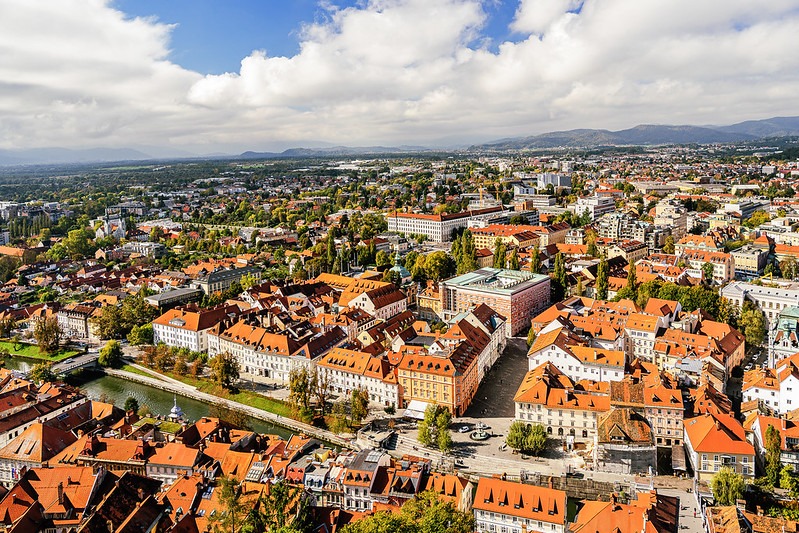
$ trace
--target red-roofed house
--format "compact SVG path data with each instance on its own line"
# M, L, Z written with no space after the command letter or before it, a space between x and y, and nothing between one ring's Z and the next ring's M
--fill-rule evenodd
M566 493L558 490L491 478L481 478L476 489L473 505L476 532L482 533L534 531L560 533L565 533Z
M153 328L154 344L164 343L169 346L184 348L197 352L205 352L208 348L208 330L232 314L239 314L239 308L234 305L223 305L210 309L201 309L195 306L188 306L168 311L153 321Z
M684 440L688 459L697 478L701 480L709 480L722 466L728 466L746 478L753 478L755 474L755 456L754 447L747 441L743 426L731 415L717 415L707 414L684 421Z

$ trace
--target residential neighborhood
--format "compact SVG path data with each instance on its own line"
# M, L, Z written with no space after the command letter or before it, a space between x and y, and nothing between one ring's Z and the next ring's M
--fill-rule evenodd
M285 525L301 531L349 531L420 505L443 505L460 532L639 532L791 530L799 477L799 436L795 387L799 387L799 286L793 235L799 224L793 198L799 163L774 160L773 170L752 156L724 163L705 153L660 148L656 157L631 154L578 158L481 156L474 159L325 161L306 167L286 161L273 168L232 161L208 176L176 163L168 188L162 188L161 167L132 174L142 182L136 194L109 195L98 187L96 205L70 198L2 203L7 235L0 260L6 269L0 294L0 341L5 360L0 396L7 398L0 435L0 501L6 531L92 531L99 526L125 530L213 531L230 526L236 512L261 521L278 500ZM226 495L232 490L242 498L235 507Z

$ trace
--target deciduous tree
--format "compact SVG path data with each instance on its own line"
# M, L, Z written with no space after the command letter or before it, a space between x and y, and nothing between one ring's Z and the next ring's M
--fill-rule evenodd
M56 377L52 370L52 363L48 362L42 362L34 365L28 372L28 378L36 383L42 383L55 381Z
M541 271L540 249L538 243L536 243L533 248L531 255L530 271L533 273L540 273Z
M124 408L125 412L132 411L136 414L139 410L139 403L136 398L132 396L128 396L124 404Z
M11 336L14 330L17 326L16 321L11 317L0 320L0 337L7 338Z
M280 480L275 483L271 484L268 493L263 494L256 509L247 517L247 532L258 533L262 532L277 533L299 533L306 530L308 515L305 495L302 487L293 486L284 480Z
M597 274L595 282L596 284L596 299L602 300L606 300L608 295L608 284L609 268L606 257L602 256L597 268Z
M734 505L739 498L743 495L745 484L743 477L727 466L724 466L714 475L711 481L711 489L718 505Z
M378 267L390 265L391 263L391 259L388 253L380 249L376 254L375 262Z
M309 422L313 416L309 406L312 390L312 386L308 369L304 367L292 369L289 375L289 388L291 401L295 404L298 414L303 421Z
M553 274L551 281L552 302L557 302L562 300L566 294L567 287L568 283L564 260L562 253L558 252L555 257L554 263Z
M351 397L351 417L354 424L360 424L363 419L367 416L368 412L369 396L368 391L361 389L352 390Z
M719 322L725 323L736 328L738 327L738 308L729 300L723 297L721 297L719 301L718 310L716 317Z
M780 487L788 491L789 494L794 500L799 499L799 476L794 471L793 467L790 465L784 465L780 473Z
M662 250L664 254L673 254L675 250L675 242L673 236L670 235L666 237Z
M59 348L62 335L62 331L55 316L49 316L38 320L35 322L33 334L36 340L41 353L55 353Z
M795 258L790 256L784 260L779 263L780 270L783 277L787 279L794 280L797 276L797 262Z
M224 476L219 478L217 490L219 490L218 500L221 507L221 512L218 512L209 517L209 523L212 527L214 532L225 532L236 533L240 531L244 525L246 516L248 515L250 510L245 504L242 486L235 477Z
M474 516L470 513L459 511L453 502L442 500L434 491L427 491L418 495L404 504L399 513L394 513L382 511L349 524L343 529L343 533L471 533L474 529Z
M709 283L713 283L713 276L714 268L712 264L706 261L701 268L703 275L704 279Z
M506 260L507 248L504 242L500 238L496 238L493 256L493 267L495 268L502 269L506 268Z
M477 269L476 250L472 233L468 228L462 234L459 240L459 256L456 261L457 265L456 273L459 274L467 273Z
M424 268L426 276L435 281L439 281L448 277L454 272L454 261L445 251L438 251L430 254L425 257Z
M766 477L772 486L778 486L780 479L780 472L782 468L781 457L781 436L779 431L773 425L769 424L766 430L764 446L766 453L765 461L766 471Z
M763 342L765 338L766 330L765 320L761 311L756 307L747 302L744 306L739 321L739 326L743 332L747 343L751 346L760 346Z
M514 421L510 426L506 440L507 445L516 450L538 455L545 450L547 442L547 437L545 429L542 424L535 424L531 425L521 421Z
M99 352L98 363L100 366L107 367L116 367L121 363L123 352L120 344L115 340L109 340Z
M239 378L240 371L238 361L230 352L222 352L211 359L209 366L211 373L211 379L221 386L227 389L232 389L234 384Z
M518 251L515 247L511 252L510 256L508 260L508 269L513 270L520 270L520 263L518 253Z
M319 409L323 417L326 413L330 395L331 373L325 370L320 370L318 367L313 370L311 377L311 391L316 400Z
M527 436L526 443L526 450L535 455L539 455L546 449L547 439L546 430L542 424L533 424Z
M153 328L152 323L148 323L141 326L137 325L132 328L131 332L127 335L127 339L132 345L139 346L153 343Z

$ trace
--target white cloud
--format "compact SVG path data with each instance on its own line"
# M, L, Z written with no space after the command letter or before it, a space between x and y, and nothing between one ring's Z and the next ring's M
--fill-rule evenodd
M799 30L799 15L794 1L689 0L521 0L511 27L523 40L501 43L495 52L480 46L488 15L481 0L370 0L349 9L329 8L327 20L302 27L300 52L291 57L271 57L258 50L242 60L239 72L204 76L169 62L170 27L153 20L129 19L102 0L4 0L0 5L0 147L154 144L213 149L262 149L277 141L290 144L313 140L360 145L399 143L423 144L445 139L468 141L576 127L627 127L640 123L727 123L750 118L799 114L799 56L792 53Z
M521 0L514 20L511 25L512 30L520 33L533 34L544 34L551 25L565 16L570 12L575 10L583 3L579 0Z

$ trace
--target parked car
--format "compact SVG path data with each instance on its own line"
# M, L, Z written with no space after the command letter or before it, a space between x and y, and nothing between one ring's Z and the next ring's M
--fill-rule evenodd
M467 425L462 425L464 426L459 427L457 431L460 433L465 433L469 431L470 429L471 428Z

